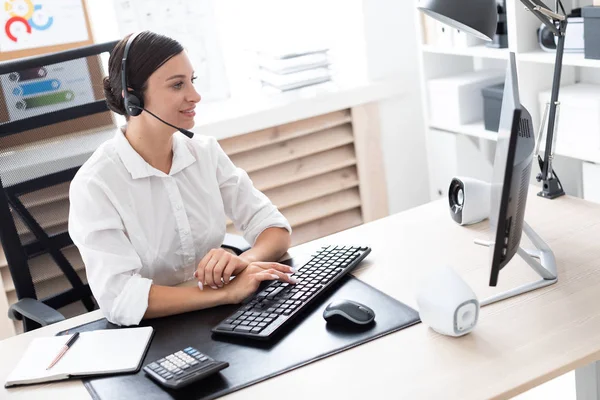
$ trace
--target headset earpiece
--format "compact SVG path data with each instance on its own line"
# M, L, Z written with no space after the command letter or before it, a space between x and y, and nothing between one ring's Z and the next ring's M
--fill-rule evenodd
M142 98L139 94L134 91L126 91L124 97L124 104L128 115L132 116L136 116L140 115L144 107Z
M142 32L132 33L131 35L126 43L122 60L121 71L121 75L122 87L124 95L124 107L127 115L132 116L139 116L143 110L144 105L142 96L138 93L129 89L127 74L126 63L129 51L134 39Z

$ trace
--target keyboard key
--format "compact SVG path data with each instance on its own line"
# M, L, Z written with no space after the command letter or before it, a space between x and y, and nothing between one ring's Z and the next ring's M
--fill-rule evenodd
M245 332L243 333L251 332L252 328L247 326L240 326L242 325L238 326L233 330L236 332Z
M227 331L231 331L235 329L235 325L231 324L220 324L219 327L220 330Z
M255 334L260 333L262 330L262 328L256 327L254 328L253 328L251 332Z
M268 294L267 298L269 299L273 299L286 288L282 287L284 286L281 286L279 287L270 293Z

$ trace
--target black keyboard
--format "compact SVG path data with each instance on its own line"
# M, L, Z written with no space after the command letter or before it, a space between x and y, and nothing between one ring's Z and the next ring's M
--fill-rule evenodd
M276 332L302 312L310 303L321 295L330 287L355 267L370 253L371 249L367 247L345 246L329 246L320 250L305 264L298 268L298 272L294 275L300 282L294 285L279 281L273 281L252 296L235 312L212 329L213 333L266 340L274 336Z

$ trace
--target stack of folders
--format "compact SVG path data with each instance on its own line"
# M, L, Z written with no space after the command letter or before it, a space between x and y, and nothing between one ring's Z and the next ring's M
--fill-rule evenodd
M286 91L330 81L331 77L329 51L326 47L317 49L307 49L295 52L258 52L257 56L259 71L258 73L261 84L275 89L279 91Z

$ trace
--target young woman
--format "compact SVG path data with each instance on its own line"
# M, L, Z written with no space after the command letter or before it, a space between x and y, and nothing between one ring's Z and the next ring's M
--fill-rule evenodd
M190 139L152 116L149 112L178 127L189 129L194 126L195 106L202 99L194 87L194 70L182 46L170 38L150 32L142 32L133 38L127 55L126 68L128 90L143 98L143 111L138 116L129 116L125 109L121 70L124 51L129 37L125 37L114 49L109 60L109 76L104 79L104 90L110 110L127 116L127 125L118 130L113 138L102 144L79 170L70 187L69 232L85 263L88 281L94 296L107 319L119 325L135 325L143 319L165 316L230 303L238 303L256 290L261 281L276 279L294 284L293 269L275 262L289 249L291 228L288 222L267 197L255 188L245 171L235 167L214 138L198 136ZM239 257L220 249L226 230L227 215L253 247ZM194 279L198 280L198 285L182 287L173 286Z

